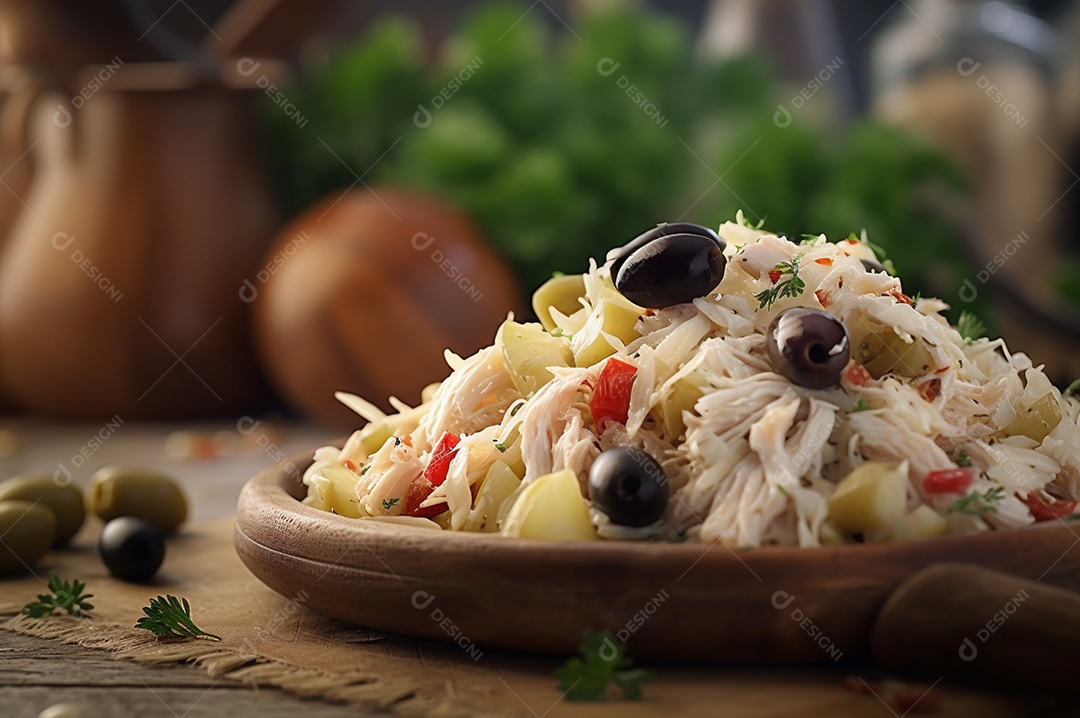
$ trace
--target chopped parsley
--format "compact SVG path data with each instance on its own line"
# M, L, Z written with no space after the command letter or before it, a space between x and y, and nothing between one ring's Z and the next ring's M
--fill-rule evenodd
M960 314L956 327L962 338L970 345L976 340L983 336L986 330L985 324L976 316L972 313L965 310Z
M655 679L652 674L642 669L632 667L633 662L626 654L626 646L615 638L611 631L596 632L586 630L584 641L580 647L581 656L568 659L564 665L555 672L560 681L559 686L568 701L601 701L606 699L607 686L611 683L618 685L627 700L638 700L642 697L641 683Z
M997 511L996 503L1005 497L1005 493L1003 487L992 487L982 494L976 492L968 495L958 500L948 507L948 513L960 513L975 516L981 518L988 513L993 513Z
M799 277L800 263L804 255L800 252L789 262L782 262L777 264L772 271L780 273L773 286L769 289L754 296L759 302L762 309L770 308L774 302L785 297L796 297L802 294L805 289L805 282Z
M552 337L560 337L572 340L574 334L566 333L560 328L556 327L555 329L549 332Z
M912 308L916 308L921 300L921 290L912 297L912 305L911 303Z
M1075 397L1080 395L1080 379L1077 379L1068 386L1063 393L1063 398L1067 399Z
M504 442L500 442L495 444L495 448L499 450L501 453L505 453L508 449L508 447Z
M849 413L854 413L866 411L872 408L865 400L860 398L857 402L856 407Z
M382 507L388 511L392 509L395 505L399 503L400 498L392 498L381 501Z
M953 463L960 467L972 467L972 458L965 452L961 451L952 458Z

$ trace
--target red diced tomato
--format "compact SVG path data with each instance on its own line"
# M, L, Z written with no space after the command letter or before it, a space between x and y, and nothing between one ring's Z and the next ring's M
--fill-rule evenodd
M926 477L923 483L925 491L930 494L963 494L970 486L974 478L974 470L970 468L956 468L932 471Z
M768 275L772 283L775 284L778 282L783 275L782 271L778 269L774 269L769 271Z
M445 431L433 451L427 467L422 474L429 482L435 486L441 485L445 480L451 463L457 450L457 446L460 441L459 437Z
M419 507L431 494L436 487L423 475L419 475L410 485L402 498L401 506L402 506L401 514L407 516L430 518L446 511L448 507L445 502L423 508Z
M1050 503L1032 491L1023 501L1028 507L1036 522L1041 522L1062 518L1073 513L1077 505L1077 501L1059 499Z
M354 473L358 471L357 467L353 461L347 459L343 461L343 466Z
M815 259L815 263L826 266L832 266L834 261L830 258L820 258L816 260Z
M845 371L845 378L847 382L856 386L861 386L871 381L872 377L866 368L860 363L852 362Z
M818 300L822 307L828 307L830 303L829 297L827 293L820 289L815 290L815 296Z
M402 515L430 518L446 511L448 507L445 502L423 508L419 507L431 494L437 486L441 485L446 479L450 465L456 453L460 437L445 431L434 449L428 464L423 473L412 482L402 498Z
M601 371L589 405L598 433L602 433L607 422L614 421L625 424L628 419L630 397L637 370L635 366L615 358L609 358Z

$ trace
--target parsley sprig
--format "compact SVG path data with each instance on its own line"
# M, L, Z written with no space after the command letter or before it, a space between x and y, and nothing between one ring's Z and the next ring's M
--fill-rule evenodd
M794 256L790 262L782 262L775 265L773 272L779 272L780 276L771 288L761 292L755 296L762 309L770 308L774 302L785 297L796 297L802 294L805 289L805 282L799 277L800 263L804 255L800 253Z
M186 598L180 598L170 595L160 596L150 599L149 606L142 608L145 615L136 622L135 627L151 631L158 638L198 638L214 641L221 641L220 637L203 631L192 621L190 606Z
M581 657L572 657L555 673L560 679L559 687L568 701L601 701L605 699L608 684L613 683L619 687L627 700L640 700L642 693L640 684L656 678L646 670L632 667L633 661L626 654L626 646L609 631L598 632L586 631L584 641L580 647Z
M26 604L22 610L23 614L35 618L39 618L51 615L58 610L66 611L68 615L87 616L94 607L87 599L91 598L93 594L83 594L87 584L76 580L69 582L62 581L59 577L53 574L48 582L49 594L41 594L37 596L37 600Z
M947 509L948 513L960 513L975 516L981 518L988 513L996 513L997 509L995 504L1006 496L1003 487L992 487L982 494L975 492L964 497L951 504Z
M986 330L985 324L975 315L965 310L966 311L962 311L957 322L957 329L961 336L969 346L979 338L983 336Z

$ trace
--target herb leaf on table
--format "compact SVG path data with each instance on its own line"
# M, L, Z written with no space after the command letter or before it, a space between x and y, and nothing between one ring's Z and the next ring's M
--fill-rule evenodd
M94 607L87 599L91 598L93 594L83 594L87 584L76 580L70 582L62 581L57 575L52 574L48 583L50 594L41 594L37 596L37 600L26 604L22 610L23 614L35 618L39 618L51 615L58 610L64 610L70 615L87 616Z
M143 608L144 616L136 622L135 627L148 630L160 638L198 638L220 642L220 637L203 631L192 621L190 606L186 598L180 598L170 595L160 596L150 599L149 606Z
M655 679L654 675L644 669L634 668L632 659L626 655L626 646L609 631L598 632L586 631L584 641L580 647L581 655L570 658L555 674L560 680L559 686L568 701L605 701L608 683L618 685L627 700L638 700L642 697L641 683Z

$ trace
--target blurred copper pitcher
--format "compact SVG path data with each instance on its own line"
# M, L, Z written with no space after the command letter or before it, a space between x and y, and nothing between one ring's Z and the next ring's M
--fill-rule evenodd
M263 389L251 348L247 308L237 294L277 226L277 216L255 154L252 116L255 94L206 81L180 63L118 65L114 63L84 69L71 92L41 91L28 106L23 139L30 180L0 257L0 384L26 410L61 416L181 417L228 413L250 408Z

